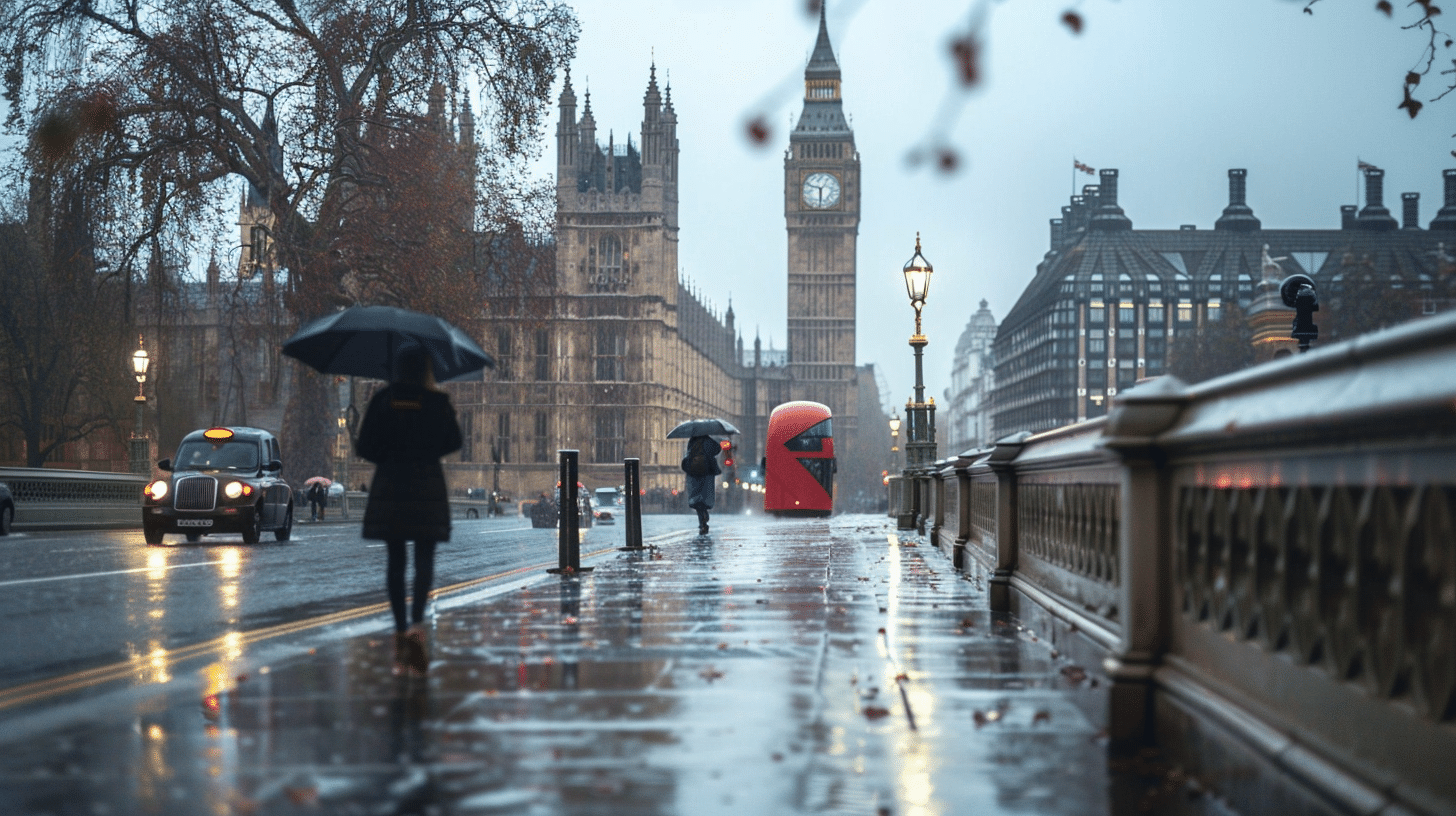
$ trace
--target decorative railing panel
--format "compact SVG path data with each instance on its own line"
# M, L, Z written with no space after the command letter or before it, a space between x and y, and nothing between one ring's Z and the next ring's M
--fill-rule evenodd
M1180 612L1186 620L1238 641L1257 643L1266 653L1282 656L1333 681L1354 683L1375 698L1401 701L1430 721L1456 721L1456 508L1456 486L1448 483L1411 486L1367 485L1309 485L1247 489L1184 485L1177 490L1175 550Z
M962 527L962 492L959 475L952 468L942 473L939 495L940 506L938 515L940 520L939 543L940 547L948 551L964 534Z
M1037 474L1022 477L1017 489L1017 529L1019 540L1019 570L1034 582L1057 593L1073 605L1113 622L1118 619L1118 553L1120 485L1112 482L1067 482L1066 478L1091 479L1093 474Z
M971 474L970 480L970 540L989 560L994 558L996 546L996 476L989 472Z

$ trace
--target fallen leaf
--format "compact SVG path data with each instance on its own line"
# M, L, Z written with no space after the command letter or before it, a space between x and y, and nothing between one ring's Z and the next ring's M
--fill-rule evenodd
M1377 10L1383 13L1388 17L1392 16L1393 12L1392 4L1387 0L1380 0L1376 4L1376 10Z
M1035 712L1032 722L1034 724L1045 722L1050 724L1051 718L1049 711L1043 709Z
M296 805L315 806L318 804L318 792L317 787L285 787L284 791L289 801Z
M724 676L723 672L710 665L699 671L698 675L710 683Z
M1068 10L1064 13L1061 18L1062 23L1068 27L1074 35L1081 35L1084 24L1083 18L1077 12Z
M863 709L863 713L866 718L872 720L876 720L889 715L889 710L884 708L873 706L868 706Z
M1079 683L1083 681L1087 676L1085 671L1082 667L1073 665L1062 667L1061 672L1070 682Z

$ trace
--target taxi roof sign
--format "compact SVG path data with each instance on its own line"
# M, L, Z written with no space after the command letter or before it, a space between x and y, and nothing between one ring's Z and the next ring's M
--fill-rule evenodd
M203 436L210 439L228 439L233 437L234 433L231 429L225 428L213 428L205 430Z

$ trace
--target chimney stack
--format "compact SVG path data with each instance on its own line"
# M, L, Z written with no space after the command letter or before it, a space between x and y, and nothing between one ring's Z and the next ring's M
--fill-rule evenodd
M1444 203L1431 223L1428 228L1437 231L1456 231L1456 168L1443 170L1444 192Z
M1357 211L1358 209L1356 205L1343 205L1340 207L1341 217L1341 230L1350 230L1355 228L1357 217Z
M1238 232L1251 232L1261 229L1261 222L1253 215L1252 210L1246 203L1246 180L1247 170L1242 168L1228 170L1229 188L1229 202L1215 223L1215 229Z
M1416 192L1402 192L1403 216L1402 229L1411 230L1419 230L1419 202L1420 194Z
M1103 169L1099 172L1100 182L1098 190L1098 204L1089 223L1089 229L1104 231L1130 230L1133 224L1118 204L1118 169Z
M1364 170L1366 185L1366 206L1359 211L1356 223L1357 228L1370 231L1388 231L1397 228L1397 222L1383 204L1383 180L1384 172L1381 168L1368 167Z

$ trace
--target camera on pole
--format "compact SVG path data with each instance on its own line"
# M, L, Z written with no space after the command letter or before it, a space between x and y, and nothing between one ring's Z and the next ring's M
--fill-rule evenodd
M1280 285L1280 295L1286 306L1295 309L1295 316L1291 337L1298 341L1300 353L1307 352L1312 341L1318 338L1318 329L1313 320L1313 313L1319 310L1317 295L1313 279L1303 274L1295 274L1286 278Z

